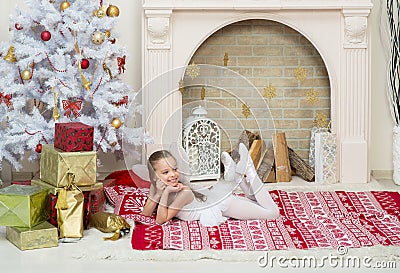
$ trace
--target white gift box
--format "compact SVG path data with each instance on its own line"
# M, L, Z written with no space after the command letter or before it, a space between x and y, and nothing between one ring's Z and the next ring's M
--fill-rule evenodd
M329 132L316 132L315 135L315 182L319 184L332 184L337 183L336 166L336 135Z
M309 165L314 168L315 166L315 134L318 133L323 132L327 132L329 131L328 128L322 127L313 127L311 130L310 146L309 159Z

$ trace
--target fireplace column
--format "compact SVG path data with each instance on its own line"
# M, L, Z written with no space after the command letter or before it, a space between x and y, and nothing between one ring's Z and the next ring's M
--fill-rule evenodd
M367 183L370 179L368 159L370 121L370 81L369 58L369 31L367 25L367 20L370 10L345 10L342 11L344 16L343 25L344 40L342 52L342 79L340 86L339 110L337 114L339 118L340 152L340 181L343 183Z
M144 116L143 124L146 129L154 139L154 144L146 147L147 151L143 154L149 154L153 150L168 147L171 142L177 142L182 122L180 113L181 105L181 97L176 86L178 82L175 83L173 78L172 73L166 73L171 71L173 67L172 60L172 29L171 20L172 10L146 9L145 8L143 42L144 47L143 51L144 53L142 62L143 72L142 80L143 84L143 88L142 99L144 108L143 118Z

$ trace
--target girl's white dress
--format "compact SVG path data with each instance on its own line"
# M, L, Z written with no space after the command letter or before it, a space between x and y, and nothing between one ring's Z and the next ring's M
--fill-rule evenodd
M232 193L234 189L234 185L232 182L221 180L214 185L210 188L196 189L195 190L205 195L207 199L204 201L199 200L195 198L191 203L185 206L180 210L176 216L178 218L185 221L190 221L199 220L203 226L215 226L223 223L229 218L224 216L223 217L223 213L229 206L231 201L234 197Z

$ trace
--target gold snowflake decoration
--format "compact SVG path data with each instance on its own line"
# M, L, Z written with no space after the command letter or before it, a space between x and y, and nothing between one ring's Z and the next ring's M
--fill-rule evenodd
M271 99L277 95L276 90L277 90L276 87L275 87L270 84L268 86L264 88L264 97L269 98L267 99Z
M202 101L203 100L205 99L206 91L204 87L202 87L201 90L200 94L201 93L200 95Z
M317 91L312 88L308 92L307 90L306 97L306 101L313 105L315 105L319 100L319 91Z
M181 79L179 82L179 90L181 93L182 95L185 90L184 85L184 81Z
M192 80L200 75L200 67L198 65L193 62L191 62L193 63L188 66L187 66L185 74L186 75L190 77L191 77Z
M250 108L247 104L243 103L245 104L242 104L242 113L245 118L248 118L249 117L251 113Z
M314 120L314 126L321 128L328 128L330 124L330 122L328 122L328 119L326 114L322 112L318 112Z
M301 82L305 80L307 77L307 70L303 67L299 67L294 70L294 76L297 80Z

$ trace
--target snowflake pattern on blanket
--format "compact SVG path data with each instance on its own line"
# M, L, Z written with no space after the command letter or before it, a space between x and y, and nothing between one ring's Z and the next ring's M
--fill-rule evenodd
M359 247L379 245L400 245L400 194L396 192L379 191L363 192L347 192L343 191L319 192L288 192L280 190L272 190L271 195L280 208L281 216L275 220L241 220L229 219L226 223L213 227L202 226L198 221L187 222L174 219L163 225L158 225L148 221L138 222L132 234L132 249L143 250L170 249L179 250L206 250L210 249L221 250L233 249L238 250L276 250L322 248L332 248L336 249L340 246L353 247ZM125 204L122 202L118 207L118 212L129 218L124 208ZM127 203L127 209L131 210L132 203ZM143 199L139 203L144 204Z

